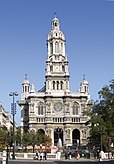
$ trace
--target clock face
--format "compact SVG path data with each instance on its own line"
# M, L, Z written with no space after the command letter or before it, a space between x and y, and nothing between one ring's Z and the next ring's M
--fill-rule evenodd
M56 102L54 105L54 109L56 112L60 112L62 109L62 103L60 102Z
M55 69L57 71L59 71L59 66L56 66Z

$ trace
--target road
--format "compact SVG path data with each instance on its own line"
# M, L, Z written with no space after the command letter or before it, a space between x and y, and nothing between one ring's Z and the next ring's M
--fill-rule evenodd
M86 160L65 160L53 161L49 160L45 161L29 160L12 160L8 161L8 164L37 164L35 163L42 164L47 164L45 163L50 164L101 164L99 163L106 164L114 164L114 160L109 160L100 162L97 160L88 160L84 159ZM0 159L0 164L2 164L2 162Z

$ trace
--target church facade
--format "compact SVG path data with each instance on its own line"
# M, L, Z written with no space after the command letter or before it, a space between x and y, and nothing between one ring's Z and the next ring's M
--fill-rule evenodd
M17 102L21 108L21 126L24 131L32 130L39 131L51 137L53 145L57 145L59 138L61 139L63 145L86 145L88 141L87 139L89 135L89 127L85 124L88 120L88 116L84 115L84 112L88 107L90 100L90 96L88 88L88 83L84 77L76 94L72 92L69 87L70 78L68 66L68 61L66 53L65 45L66 41L63 33L60 29L60 24L59 20L55 17L52 21L52 26L51 30L48 35L47 44L47 58L46 63L45 82L45 86L41 89L39 91L35 91L35 88L33 84L30 84L29 80L26 77L22 85L22 92L21 99Z

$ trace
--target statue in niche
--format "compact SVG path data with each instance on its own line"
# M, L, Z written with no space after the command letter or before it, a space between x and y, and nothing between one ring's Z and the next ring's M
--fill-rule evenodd
M34 113L34 103L31 102L30 107L30 112L33 113Z
M82 133L83 138L86 138L86 129L84 129L83 128Z
M51 107L51 103L49 102L47 102L46 105L46 112L49 113L51 112L50 105Z
M66 132L67 139L68 138L70 138L70 129L66 129L65 133Z
M85 108L85 104L81 104L82 109L81 112L83 116L84 114Z
M66 102L65 105L65 112L69 112L69 102Z
M51 129L47 129L46 131L48 136L52 137L51 136Z

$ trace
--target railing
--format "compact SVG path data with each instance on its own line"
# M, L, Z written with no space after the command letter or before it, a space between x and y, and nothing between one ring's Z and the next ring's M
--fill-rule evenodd
M36 154L37 153L15 153L15 158L18 159L34 159ZM46 155L48 161L49 158L50 159L56 159L56 154L47 153L47 157ZM10 158L12 158L12 153L10 153ZM2 154L1 153L1 155L2 155Z

